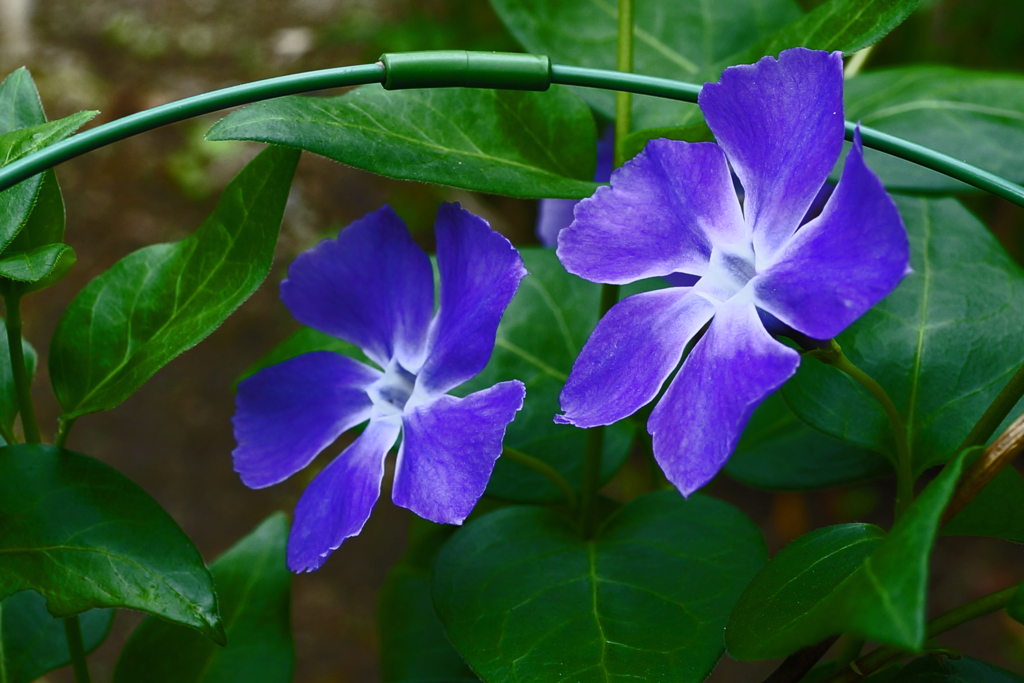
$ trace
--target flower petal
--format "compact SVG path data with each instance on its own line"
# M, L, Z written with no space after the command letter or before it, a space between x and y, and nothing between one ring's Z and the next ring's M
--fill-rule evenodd
M665 380L677 366L687 344L714 314L714 305L686 288L668 288L634 295L619 302L601 319L576 360L567 382L560 395L560 402L565 415L555 416L555 422L572 424L584 428L610 424L630 415L654 399Z
M404 417L403 443L399 452L392 495L395 504L411 510L421 517L437 523L461 524L484 493L495 463L502 451L502 443L506 428L524 404L525 388L521 381L515 380L499 383L492 387L460 398L445 395L411 410Z
M718 145L658 139L649 142L642 153L612 173L610 187L600 187L593 196L578 203L573 224L559 234L558 256L568 271L595 282L622 284L679 271L700 275L705 272L713 243L737 241L744 235L743 219L725 158Z
M433 273L428 256L412 240L403 222L390 207L386 206L348 225L335 239L328 239L296 258L288 270L289 277L281 283L281 297L297 320L316 329L358 345L370 358L384 368L395 356L406 369L414 370L422 361L422 354L433 309Z
M513 297L521 280L527 273L518 252L505 237L491 229L486 221L460 208L458 204L441 204L436 222L437 258L440 275L440 305L430 330L427 359L419 375L417 389L432 395L441 394L478 374L487 363L493 350L498 325L505 309Z
M383 420L372 420L362 434L330 464L314 478L299 500L288 543L287 565L293 572L312 571L321 566L332 551L337 549L345 539L356 535L361 531L379 496L384 470L384 458L397 439L401 427L397 421Z
M831 339L892 291L909 271L909 243L903 223L895 205L876 176L865 166L859 132L847 158L839 184L819 217L800 229L778 255L776 262L752 283L758 305L794 329L816 339Z
M667 391L652 412L647 429L653 436L654 456L670 481L687 497L712 479L732 453L746 424L757 405L795 373L800 361L799 353L773 339L763 327L753 304L726 303L718 308L707 333L694 347Z
M236 399L236 411L232 419L237 446L232 453L235 470L249 488L261 488L278 483L305 467L343 432L369 419L372 405L365 389L382 375L379 371L340 354L325 351L308 353L266 368L238 384Z
M571 199L544 198L538 202L538 215L536 229L538 239L543 246L549 248L556 248L558 244L558 234L572 223L574 218L574 209L579 201Z
M753 231L754 248L760 263L770 261L775 253L796 229L841 153L844 131L842 92L843 86L843 66L840 52L830 53L794 48L782 52L777 60L769 56L752 65L730 67L724 71L719 83L706 83L699 97L699 104L716 139L725 151L744 188L746 223Z

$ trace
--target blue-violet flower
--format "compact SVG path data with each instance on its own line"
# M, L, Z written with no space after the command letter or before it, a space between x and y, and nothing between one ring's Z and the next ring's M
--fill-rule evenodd
M773 338L761 320L786 326L813 339L831 339L894 289L909 270L909 244L898 211L878 179L865 165L858 131L837 186L818 217L800 225L841 153L844 135L842 54L795 48L753 64L725 69L719 83L705 85L698 101L718 144L653 140L642 153L612 174L611 183L577 206L573 224L559 235L558 256L568 271L595 282L623 284L650 277L681 273L700 278L692 287L673 287L632 296L615 305L598 325L577 359L561 396L561 422L587 428L619 421L653 400L682 357L686 346L707 326L647 421L655 456L669 480L686 496L710 481L728 459L755 407L796 372L800 353ZM730 174L729 163L742 184L745 199L741 208Z
M557 248L558 233L571 224L574 217L574 210L579 200L551 198L543 198L538 203L538 216L535 230L539 241L544 247ZM608 126L597 142L597 160L594 177L594 182L605 183L609 181L614 161L614 126Z
M379 367L372 367L340 354L325 351L308 353L266 368L239 384L233 425L238 447L233 451L234 467L249 488L274 485L305 467L343 432L369 420L362 434L314 478L297 504L286 557L292 571L316 570L344 540L360 532L380 494L385 455L402 434L392 493L393 502L433 522L460 524L483 493L501 449L505 430L523 404L526 389L520 381L506 381L459 399L446 393L482 371L492 353L499 320L526 273L516 249L482 219L453 204L442 204L435 225L440 286L439 308L434 316L434 281L430 257L412 240L402 220L386 205L296 258L281 285L281 298L299 322L356 345Z

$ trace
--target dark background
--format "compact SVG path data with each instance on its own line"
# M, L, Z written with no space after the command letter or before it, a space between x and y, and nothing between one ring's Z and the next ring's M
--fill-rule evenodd
M0 72L27 65L37 82L50 119L82 109L102 110L93 125L176 99L246 81L317 68L373 61L384 51L450 48L513 50L517 47L483 0L0 0ZM208 339L158 372L137 394L111 412L80 418L67 445L113 465L153 495L176 519L210 562L274 510L291 510L310 477L306 473L261 492L246 489L231 470L233 381L247 366L298 327L276 296L277 284L290 260L324 236L388 201L428 247L437 202L458 200L520 245L534 242L535 203L384 179L304 153L287 207L275 268L263 287ZM46 371L47 342L66 303L91 279L127 253L148 244L182 239L201 223L226 183L260 148L254 144L202 142L202 135L217 116L152 131L57 168L68 211L67 241L77 250L78 263L64 282L25 301L26 334L42 359L33 389L45 441L52 437L58 413ZM390 504L387 489L361 536L347 542L320 571L295 577L293 612L299 683L332 683L377 681L376 594L389 568L403 551L410 514ZM925 0L921 9L874 50L865 68L912 62L939 62L980 69L1024 71L1024 4L1017 0ZM719 479L711 492L739 506L763 528L771 552L816 526L854 520L885 522L894 490L891 482L809 494L768 494ZM1024 550L1009 543L983 539L940 539L934 557L932 608L934 614L1024 579ZM952 632L943 640L966 653L1024 673L1024 629L1000 612ZM1020 260L1024 250L1024 211L998 199L976 195L963 198ZM122 610L106 643L90 659L95 682L108 682L120 647L142 616ZM710 679L716 683L762 680L775 663L741 664L725 659ZM605 493L623 500L638 494L646 482L645 463L633 461ZM64 670L48 676L51 682L72 680Z

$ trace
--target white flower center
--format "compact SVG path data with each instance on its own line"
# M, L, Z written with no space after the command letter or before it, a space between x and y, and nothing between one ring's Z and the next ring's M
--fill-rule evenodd
M737 295L757 273L755 255L751 243L742 243L713 248L707 273L695 284L694 290L713 304L721 304Z
M368 388L367 392L373 404L375 417L382 417L399 416L403 414L415 389L417 376L404 368L396 360L392 360L383 377L375 382Z

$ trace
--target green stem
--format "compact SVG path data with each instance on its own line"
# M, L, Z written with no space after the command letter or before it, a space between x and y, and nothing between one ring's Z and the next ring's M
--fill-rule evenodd
M12 430L10 430L0 421L0 435L7 444L12 445L16 443L16 438Z
M59 422L58 430L54 441L54 445L59 448L65 448L66 443L71 429L74 425L77 418L67 419L61 418Z
M3 640L3 631L2 626L3 622L2 613L3 608L1 600L0 603L0 683L8 683L8 677L6 667L6 653Z
M11 365L26 443L37 444L41 441L31 398L30 384L22 344L22 322L20 312L20 297L16 295L4 297L7 315L6 325Z
M1018 589L1018 585L982 597L967 603L933 619L927 624L927 637L932 638L966 622L1004 608ZM910 655L906 650L890 646L881 646L841 671L826 679L823 683L853 683Z
M1024 395L1024 365L1022 365L1011 378L987 409L954 453L958 453L969 448L985 444L992 436L1014 407Z
M90 675L88 669L85 650L78 615L63 619L66 638L72 666L76 683L91 683Z
M906 428L895 404L886 392L876 381L854 365L844 354L835 340L831 340L831 346L827 349L811 351L807 354L832 365L846 374L863 387L880 404L888 419L892 430L897 454L897 485L896 520L902 517L913 501L914 489L914 480L911 456Z
M617 71L630 74L633 70L633 0L618 0L618 42ZM616 107L614 165L617 169L625 162L623 142L631 131L631 93L627 91L617 91L616 96Z
M540 474L546 478L560 490L569 504L574 507L577 505L577 499L576 492L565 478L555 469L541 460L505 445L501 456L526 467Z

